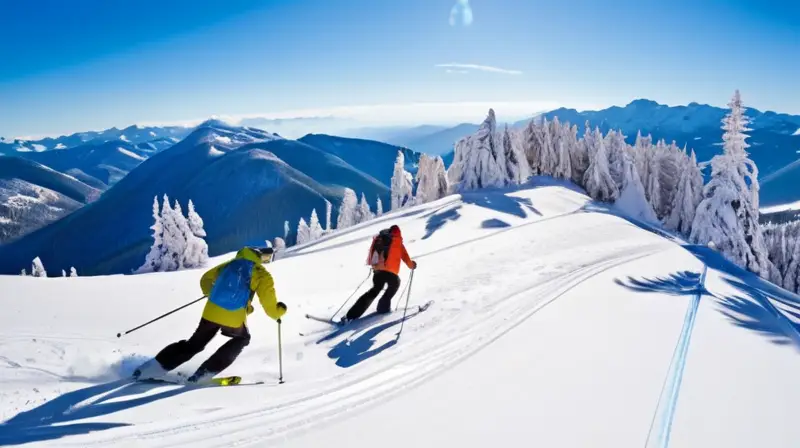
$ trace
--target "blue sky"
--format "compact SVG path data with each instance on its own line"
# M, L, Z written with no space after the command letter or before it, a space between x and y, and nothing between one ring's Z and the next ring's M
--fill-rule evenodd
M464 113L497 103L498 115L521 115L560 105L581 109L621 105L641 96L672 105L695 101L723 106L737 87L751 107L800 114L800 7L796 1L686 0L659 1L521 0L218 0L28 0L2 3L0 19L0 136L50 135L140 123L167 123L201 119L210 116L291 116L335 114L374 118L373 106L383 122L409 124L414 121L451 120L460 121ZM438 103L433 110L418 103Z

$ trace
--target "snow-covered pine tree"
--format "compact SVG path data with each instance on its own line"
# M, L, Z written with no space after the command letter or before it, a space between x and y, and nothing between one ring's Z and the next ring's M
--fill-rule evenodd
M297 245L305 244L311 241L310 229L304 218L301 217L298 224L297 233Z
M398 151L397 157L395 162L393 175L391 181L391 209L395 210L403 207L409 205L413 197L413 186L409 178L411 176L406 172L405 167L404 155L402 151Z
M334 229L331 228L332 222L332 203L326 199L325 198L326 212L326 220L325 229L324 229L326 233L330 232Z
M308 225L309 238L308 242L313 241L319 240L324 234L324 230L321 225L317 214L316 209L312 209L312 213Z
M47 277L46 271L40 258L37 257L32 261L31 274L34 277Z
M661 214L661 219L665 220L671 215L675 199L675 195L678 189L678 182L681 175L680 171L682 167L688 164L688 155L678 147L674 141L666 148L660 159L660 182L662 206Z
M503 186L505 177L504 172L503 156L501 150L502 142L499 141L496 129L496 119L494 110L490 109L487 117L474 135L460 141L456 147L456 151L464 154L463 159L462 176L456 188L460 191L464 191L492 187L498 187Z
M189 231L186 235L187 241L187 247L183 257L183 267L192 268L204 266L208 260L208 246L204 239L207 235L204 229L204 223L201 217L196 211L192 200L189 200L186 221Z
M61 271L62 275L62 277L66 278L67 276L66 271L62 269Z
M157 272L168 272L177 270L181 268L181 262L182 254L185 249L185 238L179 227L179 220L176 213L171 207L169 197L165 194L162 200L162 207L160 217L162 230L161 259Z
M376 215L379 217L383 215L383 206L380 197L377 198L376 207Z
M22 269L20 273L20 276L27 276L27 273L25 269Z
M586 145L584 140L577 137L578 131L577 125L573 125L567 136L567 141L570 155L572 171L571 180L577 185L583 186L585 174L589 166L589 156Z
M150 228L153 232L153 243L147 255L144 264L135 272L139 273L156 272L161 271L161 266L164 255L164 249L163 242L164 232L159 203L156 195L153 204L153 217L154 223Z
M355 192L351 189L345 187L343 198L339 210L337 225L337 230L345 229L354 225L357 224L356 217L356 213L358 202Z
M71 267L70 271L70 275L68 276L75 278L73 277L78 277L78 275L77 271L75 267Z
M286 243L284 239L280 237L276 237L273 241L273 247L275 254L279 254L285 251L286 247Z
M373 214L367 201L364 193L362 193L360 201L357 210L356 214L357 222L360 223L369 221L375 218L375 215Z
M758 219L757 199L747 185L747 179L757 184L757 172L752 161L747 158L745 138L747 120L738 90L729 104L731 111L723 120L723 129L724 153L711 159L711 179L704 189L704 198L698 207L693 225L690 239L697 244L705 244L711 242L731 261L765 278L769 278L770 270L768 256Z
M425 203L437 200L443 197L447 194L448 186L448 182L443 160L439 157L433 157L423 154L420 158L416 179L417 183L417 192L415 200L416 203Z
M519 160L517 152L514 146L511 133L510 134L508 126L506 123L503 134L502 145L504 155L506 176L505 183L509 185L518 185L522 183L521 172L521 161Z
M570 180L572 176L571 154L569 146L571 143L570 138L571 130L568 122L564 125L559 125L555 130L558 134L558 138L554 140L556 146L558 163L556 167L555 177L562 179ZM557 116L553 123L558 123Z
M618 198L615 203L619 208L634 218L653 223L659 222L656 215L645 196L644 187L641 182L635 163L631 155L624 150L621 151L622 174L622 188Z
M683 160L679 175L679 179L674 196L670 214L666 219L664 223L668 229L679 231L685 235L690 235L692 226L697 208L702 199L702 175L696 161L696 157L693 151L690 158ZM697 184L699 178L699 188Z
M648 183L645 187L647 196L651 205L659 218L663 218L663 202L661 194L662 190L660 183L661 177L661 159L664 155L666 148L664 141L660 140L656 146L652 148L651 156L649 157L648 178Z
M289 235L290 231L290 224L288 220L287 219L284 223L284 234L283 238L285 241L288 240Z
M181 206L176 199L173 211L179 235L178 243L182 250L179 249L179 269L190 268L195 268L204 266L208 259L208 247L203 238L195 235L187 217L183 215ZM201 227L197 230L205 234L205 232ZM202 223L198 214L197 219Z
M597 127L593 134L588 127L585 139L590 159L590 164L585 174L584 181L584 185L591 198L598 200L608 202L614 202L620 194L616 184L610 174L608 164L608 159L602 134Z
M523 149L532 175L538 175L542 173L542 166L541 162L542 158L542 149L543 143L542 126L537 123L535 119L531 119L526 126L523 132Z
M650 159L653 152L651 136L643 137L639 130L634 147L635 161L637 169L642 183L645 187L645 193L649 201L649 196L647 192L647 187L649 184Z
M624 156L626 144L622 133L614 130L610 130L605 137L605 144L609 159L609 172L620 190L623 186L624 166Z
M541 130L543 139L540 166L541 174L546 175L553 176L555 175L558 162L558 155L555 146L555 142L558 138L556 129L557 129L558 120L556 116L552 122L548 122L546 118L543 118L542 131Z

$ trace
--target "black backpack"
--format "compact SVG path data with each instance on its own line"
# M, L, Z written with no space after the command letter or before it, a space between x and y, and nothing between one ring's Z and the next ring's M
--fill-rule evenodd
M389 251L392 241L392 235L390 229L384 229L375 237L373 245L372 265L374 265L381 261L384 261L388 259ZM377 260L375 259L375 255L377 255Z

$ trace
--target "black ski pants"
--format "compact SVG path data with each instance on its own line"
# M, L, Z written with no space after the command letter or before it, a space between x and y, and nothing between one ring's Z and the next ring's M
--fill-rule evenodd
M205 371L217 374L231 365L250 341L250 334L245 324L238 328L225 327L202 318L198 327L188 340L182 340L169 345L156 355L156 359L165 370L172 370L183 364L202 351L220 329L223 336L231 338L224 344L207 360L199 367L198 371Z
M400 284L400 280L399 276L391 272L383 271L375 271L373 275L373 287L360 297L347 313L346 317L350 320L361 317L374 300L386 286L386 290L378 302L377 313L389 313L391 310L391 300L398 291Z

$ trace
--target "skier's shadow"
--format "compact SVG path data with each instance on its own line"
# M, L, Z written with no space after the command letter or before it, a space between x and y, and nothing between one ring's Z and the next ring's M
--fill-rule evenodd
M418 314L410 314L404 318L401 317L397 319L374 327L368 330L354 340L345 339L332 348L328 353L329 358L336 359L336 365L343 368L349 368L369 359L396 345L399 339L395 338L377 347L373 348L377 336L384 331L399 324L405 320L412 318Z
M18 445L35 442L52 441L63 437L90 433L130 425L125 423L105 423L101 422L83 423L68 423L84 419L103 416L181 394L192 389L187 387L174 387L169 390L150 395L135 397L157 387L169 386L164 384L130 383L129 380L119 380L92 386L66 393L35 408L18 414L0 425L0 446Z

